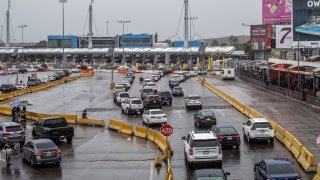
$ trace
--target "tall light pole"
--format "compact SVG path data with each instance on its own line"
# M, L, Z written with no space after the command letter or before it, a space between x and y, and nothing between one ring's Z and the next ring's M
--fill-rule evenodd
M298 90L299 94L301 92L300 85L301 87L301 83L300 80L301 82L300 69L300 32L299 31L297 32L298 34L297 38L298 42Z
M122 26L123 30L123 34L122 32L123 36L125 34L124 31L125 24L127 24L131 22L127 20L121 20L117 22L121 24L122 24L123 28ZM122 60L124 63L125 58L124 53L124 47L125 49L124 44L125 44L123 38L122 40L123 44L122 42L123 46L122 44L123 48ZM119 43L121 43L120 41Z
M20 28L21 28L22 36L22 42L21 40L22 44L22 51L21 58L23 61L23 57L24 45L24 28L28 27L26 26L28 25L21 25L17 27Z
M108 36L109 33L109 21L106 21L107 27L107 38L109 35Z
M62 60L64 67L66 63L65 51L64 42L65 37L63 36L65 36L64 33L64 23L65 25L64 20L65 22L64 13L64 4L68 1L66 0L59 0L60 3L62 3L62 27L63 25L62 30L63 28L62 32L63 30L62 41L62 50L63 48L62 56Z
M196 20L199 18L197 17L191 17L187 18L190 20L190 32L189 30L190 37L189 44L190 42L189 46L190 50L190 57L189 64L191 67L192 61L192 53L191 48L192 34L192 21Z

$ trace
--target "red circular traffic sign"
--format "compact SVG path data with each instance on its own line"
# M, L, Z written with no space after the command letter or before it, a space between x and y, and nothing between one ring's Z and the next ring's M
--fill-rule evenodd
M173 132L173 127L169 124L165 124L161 126L163 127L160 128L160 132L165 136L170 136Z

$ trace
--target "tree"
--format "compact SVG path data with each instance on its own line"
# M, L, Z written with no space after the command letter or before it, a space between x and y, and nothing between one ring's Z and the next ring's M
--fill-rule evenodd
M157 31L154 36L154 43L158 43L158 36Z
M219 46L219 41L218 43L217 39L215 39L211 42L210 46Z
M253 52L251 46L251 41L250 40L248 41L247 42L243 44L243 49L246 54L247 54L249 59L253 59Z

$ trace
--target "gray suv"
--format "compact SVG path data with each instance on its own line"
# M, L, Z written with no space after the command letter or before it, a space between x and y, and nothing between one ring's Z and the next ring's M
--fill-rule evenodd
M0 123L0 140L1 138L0 144L0 148L2 148L5 143L8 142L13 144L20 143L21 146L24 145L25 141L25 132L23 128L20 124L13 122L2 122L4 123Z

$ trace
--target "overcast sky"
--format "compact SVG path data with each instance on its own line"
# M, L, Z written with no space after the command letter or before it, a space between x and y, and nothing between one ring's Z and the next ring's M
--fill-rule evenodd
M131 33L158 33L160 40L168 39L176 34L183 5L183 0L95 0L93 8L98 34L100 36L106 36L107 32L107 26L106 21L109 20L109 35L122 34L122 25L117 23L118 20L129 20L132 22L126 25L125 31ZM191 15L200 18L194 22L196 29L196 33L200 36L206 38L219 37L233 35L249 35L249 27L242 26L241 23L252 24L259 24L262 22L261 18L262 0L189 0L191 9ZM46 40L49 34L53 35L62 34L62 6L59 0L11 0L11 17L15 41L21 41L21 30L16 26L26 24L29 26L25 29L25 41L32 42L42 40ZM65 34L83 35L83 29L85 25L90 0L69 0L65 5ZM0 25L4 25L6 17L7 4L7 0L0 0ZM183 38L183 24L181 22L178 34L180 38ZM5 40L5 32L3 32L2 39ZM96 35L96 31L94 27L94 35ZM87 34L87 28L84 33Z

